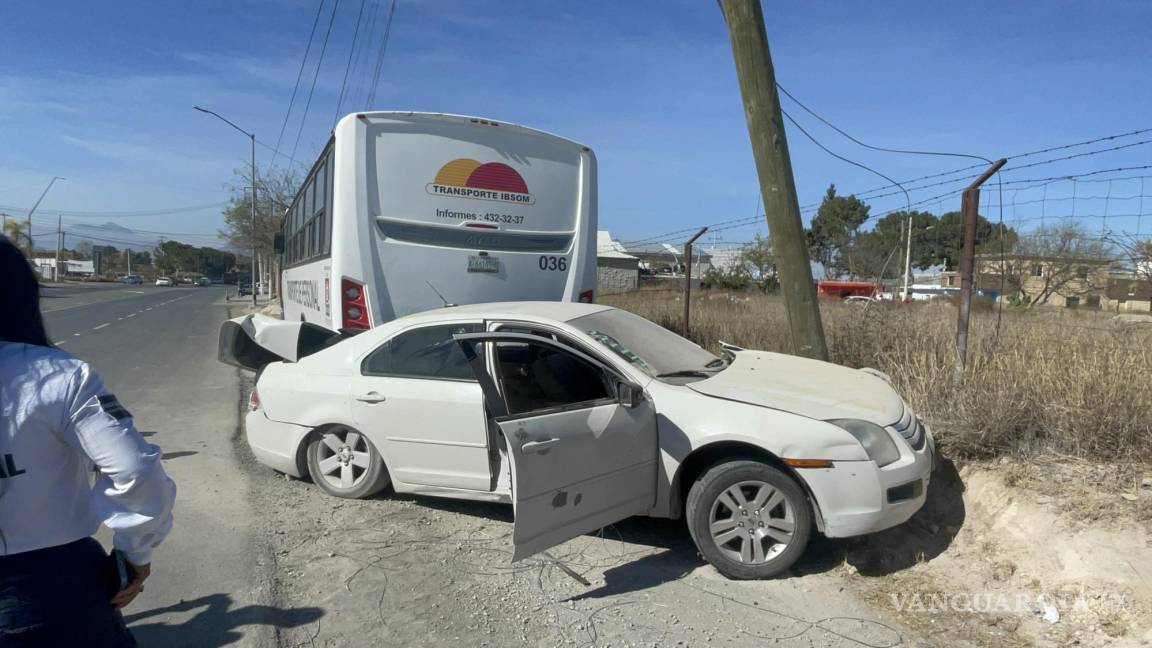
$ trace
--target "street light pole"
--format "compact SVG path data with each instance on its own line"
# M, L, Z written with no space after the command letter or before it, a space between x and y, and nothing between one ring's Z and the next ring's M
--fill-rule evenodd
M256 258L257 252L256 248L257 234L257 201L255 147L255 134L249 134L251 142L251 179L252 183L251 192L251 211L252 247L251 270L251 286L253 306L257 306L257 285Z
M907 225L905 259L903 269L903 294L902 301L907 303L910 299L911 267L912 235L913 221L913 213L909 211L907 219Z
M28 213L27 220L28 257L32 259L34 251L32 233L32 216L56 180L66 180L62 177L54 176L49 183Z
M196 110L214 116L249 138L251 142L251 240L252 244L251 269L251 286L253 306L257 305L256 257L257 253L257 184L255 154L256 135L248 132L217 113L197 106L192 106Z

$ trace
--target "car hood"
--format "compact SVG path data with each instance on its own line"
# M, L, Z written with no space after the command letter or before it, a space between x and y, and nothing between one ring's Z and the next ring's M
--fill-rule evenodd
M904 410L903 400L880 374L871 370L854 369L830 363L777 353L758 351L736 351L729 367L712 378L687 384L689 388L706 395L789 412L820 420L843 418L861 419L884 426L899 422Z

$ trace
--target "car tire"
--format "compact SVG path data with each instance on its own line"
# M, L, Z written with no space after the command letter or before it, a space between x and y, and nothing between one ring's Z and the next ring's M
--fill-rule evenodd
M306 458L309 475L316 486L329 495L343 498L356 499L367 498L380 492L390 484L390 477L381 456L365 435L350 427L339 425L315 430L310 438L306 450Z
M722 574L733 579L765 579L777 576L789 569L803 553L809 540L812 526L812 510L804 490L791 476L763 462L752 460L732 460L713 465L691 486L685 506L689 531L701 555Z

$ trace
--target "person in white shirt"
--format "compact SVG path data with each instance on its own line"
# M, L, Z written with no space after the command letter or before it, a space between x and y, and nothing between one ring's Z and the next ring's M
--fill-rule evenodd
M151 553L171 530L175 487L162 468L159 448L144 441L128 412L86 363L50 345L39 309L39 285L26 258L11 242L0 236L0 585L0 648L43 646L136 646L118 610L137 597L151 571ZM114 532L111 558L92 537L102 523Z

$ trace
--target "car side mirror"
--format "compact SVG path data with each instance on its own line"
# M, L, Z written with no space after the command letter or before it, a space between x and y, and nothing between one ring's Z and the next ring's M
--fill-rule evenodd
M284 253L285 241L284 235L281 231L274 234L273 246L275 253L280 254Z
M636 406L643 401L643 391L640 386L630 382L620 380L617 384L617 399L620 404L625 407L631 408Z

